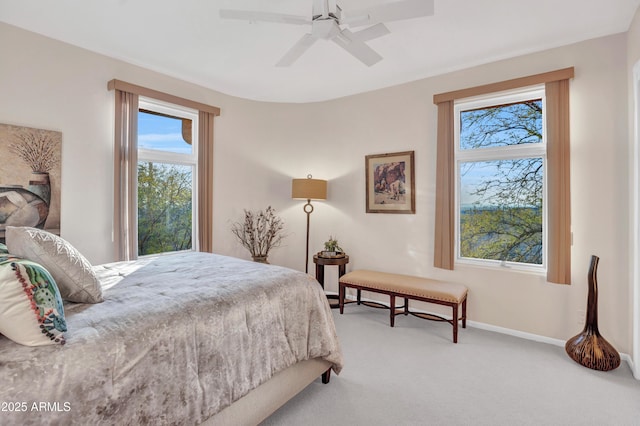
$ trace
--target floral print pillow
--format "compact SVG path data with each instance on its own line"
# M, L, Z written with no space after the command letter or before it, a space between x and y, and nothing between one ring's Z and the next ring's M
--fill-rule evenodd
M34 262L18 258L8 254L0 254L0 334L20 344L28 346L38 346L65 343L64 333L67 329L64 313L64 309L58 288L53 278L44 267Z

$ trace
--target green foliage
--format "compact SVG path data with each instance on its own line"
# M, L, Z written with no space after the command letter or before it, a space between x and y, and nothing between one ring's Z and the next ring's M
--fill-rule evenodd
M460 250L462 257L496 260L534 264L542 264L542 216L538 208L506 208L504 209L470 209L462 212L460 226L461 237Z
M333 238L333 236L329 236L329 240L324 243L324 249L325 251L336 252L341 252L343 251L341 247L340 247L337 239Z
M147 162L139 162L138 167L138 254L141 255L192 249L192 176L191 167Z

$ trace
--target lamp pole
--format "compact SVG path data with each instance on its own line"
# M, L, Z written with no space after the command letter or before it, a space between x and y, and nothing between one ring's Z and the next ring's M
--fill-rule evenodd
M310 215L314 209L310 199L307 199L307 203L304 205L303 209L307 215L306 232L306 244L305 273L308 273L309 246L309 242L310 220Z

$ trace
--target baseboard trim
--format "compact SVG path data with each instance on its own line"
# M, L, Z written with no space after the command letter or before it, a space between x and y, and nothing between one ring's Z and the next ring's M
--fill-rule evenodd
M527 340L539 342L561 347L565 346L566 341L558 339L526 332L493 325L474 321L467 320L467 326L498 333L509 335ZM628 364L635 379L640 380L640 373L634 364L630 355L625 353L620 353L621 360L624 361ZM362 301L370 301L383 304L388 307L390 303L368 298L361 298ZM433 314L435 313L424 310L411 308L417 312L420 312L428 314ZM438 313L438 315L448 319L452 319L452 315L445 315ZM346 295L345 299L356 300L356 297L351 295Z
M565 346L566 341L516 330L506 328L467 320L467 325L472 327L509 335L525 339L553 345L561 347ZM635 378L640 379L636 374L634 365L630 355L625 353L619 353L621 360L627 362Z
M534 341L550 344L556 346L564 347L565 341L540 335L507 328L484 323L467 320L467 325L476 328L499 333Z

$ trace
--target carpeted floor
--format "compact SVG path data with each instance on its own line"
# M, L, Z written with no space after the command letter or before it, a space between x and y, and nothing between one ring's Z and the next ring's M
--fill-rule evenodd
M265 421L263 425L292 426L335 425L640 425L640 381L634 379L626 361L615 371L601 372L588 369L574 362L566 355L564 348L474 328L460 329L458 344L452 344L450 324L422 320L414 317L397 317L395 329L388 326L388 311L353 305L348 305L343 315L333 312L345 359L345 368L339 376L333 375L328 386L317 380Z

